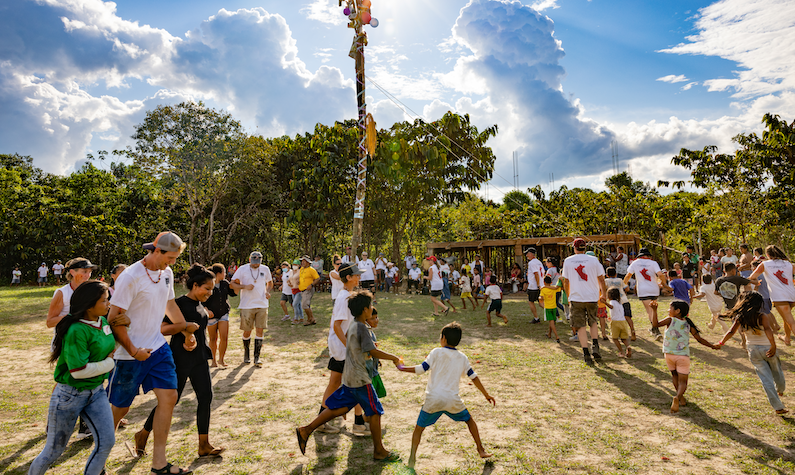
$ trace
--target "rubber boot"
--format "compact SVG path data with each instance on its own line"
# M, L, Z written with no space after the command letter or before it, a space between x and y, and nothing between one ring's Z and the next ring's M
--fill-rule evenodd
M254 365L260 367L262 366L262 362L260 360L260 355L263 342L263 340L261 339L255 339L254 342Z
M244 349L244 364L249 364L250 362L250 339L243 339Z

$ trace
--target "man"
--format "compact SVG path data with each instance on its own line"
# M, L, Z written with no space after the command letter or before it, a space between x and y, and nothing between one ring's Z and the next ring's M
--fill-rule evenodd
M417 262L416 258L412 255L412 253L411 249L407 249L407 254L404 259L405 265L407 272L409 272Z
M528 260L527 269L527 281L528 283L527 292L529 304L534 317L531 323L534 324L540 323L535 303L539 301L540 290L543 285L544 268L542 263L536 257L536 249L531 247L526 250L526 256Z
M306 315L307 319L303 326L315 325L316 321L311 310L311 301L314 294L314 288L320 281L320 277L318 273L314 268L310 266L311 260L308 255L304 255L301 259L301 264L299 279L299 290L301 294L301 308Z
M255 366L261 367L260 355L264 337L264 329L267 329L270 292L273 287L272 275L268 266L262 264L262 254L258 251L253 251L249 257L249 263L239 267L232 277L230 287L240 295L239 308L241 320L240 328L243 332L244 358L244 364L250 364L250 344L251 332L255 329L254 362Z
M420 283L422 279L422 272L419 268L416 259L412 264L411 269L409 269L408 274L409 279L407 289L407 294L411 293L412 286L415 290L415 294L419 294L421 291L421 287Z
M56 280L57 285L60 285L61 281L61 277L63 273L64 267L61 260L58 260L53 266L52 271L53 269L54 276Z
M650 323L652 322L653 309L651 302L656 301L660 295L660 285L658 285L658 278L662 285L667 290L672 291L667 283L667 278L660 268L658 263L652 259L651 254L647 248L641 248L638 254L638 258L629 265L624 281L625 285L629 283L630 278L634 275L636 283L636 293L638 297L642 302L644 306ZM650 330L651 334L658 340L662 340L662 335L657 327L652 327Z
M121 314L126 314L130 321L129 327L113 325L112 330L119 346L115 352L116 367L111 374L109 385L109 397L116 427L128 411L140 388L146 393L153 389L158 402L153 425L154 445L152 463L152 472L183 473L182 469L170 465L166 459L166 446L173 410L177 400L177 382L176 369L170 348L160 330L164 314L176 325L184 325L183 332L190 352L196 347L196 340L193 334L199 328L199 324L186 322L175 300L173 271L170 267L185 248L183 241L173 232L160 232L154 241L143 245L147 255L124 271L117 279L109 314L109 321ZM180 471L172 472L172 468Z
M369 258L367 252L364 250L361 254L361 258L357 263L358 268L364 272L361 276L360 285L362 289L369 290L373 293L375 293L375 271L374 273L375 266L374 262Z
M739 260L738 269L741 276L747 278L751 275L752 271L752 263L754 259L753 254L749 250L748 244L741 244L739 247L741 254Z
M41 265L37 271L37 281L39 287L43 287L47 282L47 278L49 269L44 261Z
M350 246L346 248L346 255L341 258L341 262L343 263L358 264L358 258L354 255L352 253L352 249Z
M576 238L573 242L574 254L568 257L564 262L562 270L563 287L569 299L572 329L576 332L582 348L585 363L590 366L594 366L594 359L601 360L601 356L599 351L598 318L597 314L600 295L606 295L605 272L603 267L599 260L593 256L586 255L586 242L581 238ZM590 327L590 334L594 350L589 352L587 328Z

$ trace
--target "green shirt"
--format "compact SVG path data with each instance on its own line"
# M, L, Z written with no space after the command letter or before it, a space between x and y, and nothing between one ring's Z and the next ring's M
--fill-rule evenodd
M100 317L101 323L98 327L79 321L70 326L63 340L62 351L55 366L54 377L56 382L71 386L80 391L93 389L102 384L107 377L107 373L90 378L82 379L74 379L70 373L84 369L87 363L94 363L103 361L115 349L115 340L108 322L104 317Z

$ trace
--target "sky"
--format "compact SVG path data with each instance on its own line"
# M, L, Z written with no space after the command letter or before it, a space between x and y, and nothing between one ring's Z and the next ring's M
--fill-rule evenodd
M791 122L795 103L795 2L784 0L675 0L660 2L629 0L433 0L372 0L372 16L378 19L379 27L365 26L370 45L365 49L368 109L381 129L403 120L440 118L446 111L468 114L480 129L496 124L500 132L488 142L497 157L494 177L480 193L499 202L507 190L541 185L545 192L563 185L604 189L604 179L613 173L613 150L617 150L620 169L645 182L686 179L688 172L669 163L681 148L700 149L710 144L731 153L735 134L761 131L761 116L770 111ZM51 173L66 174L80 167L88 154L130 146L134 127L156 106L192 100L230 112L251 133L270 137L308 132L319 122L326 124L355 117L354 61L347 55L354 35L336 0L256 1L166 0L0 0L0 137L0 152L33 156L35 165ZM514 173L513 155L518 157L518 174Z

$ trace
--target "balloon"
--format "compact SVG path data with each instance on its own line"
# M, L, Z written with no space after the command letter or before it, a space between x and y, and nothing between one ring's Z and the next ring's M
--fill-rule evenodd
M374 28L378 27L379 23L379 21L375 18L371 18L370 25Z
M351 11L350 8L346 7L343 11L344 15L346 16L350 15Z
M364 24L369 24L372 18L370 13L368 12L363 12L361 16L362 22Z
M360 4L366 8L370 8L371 6L371 0L363 0Z

